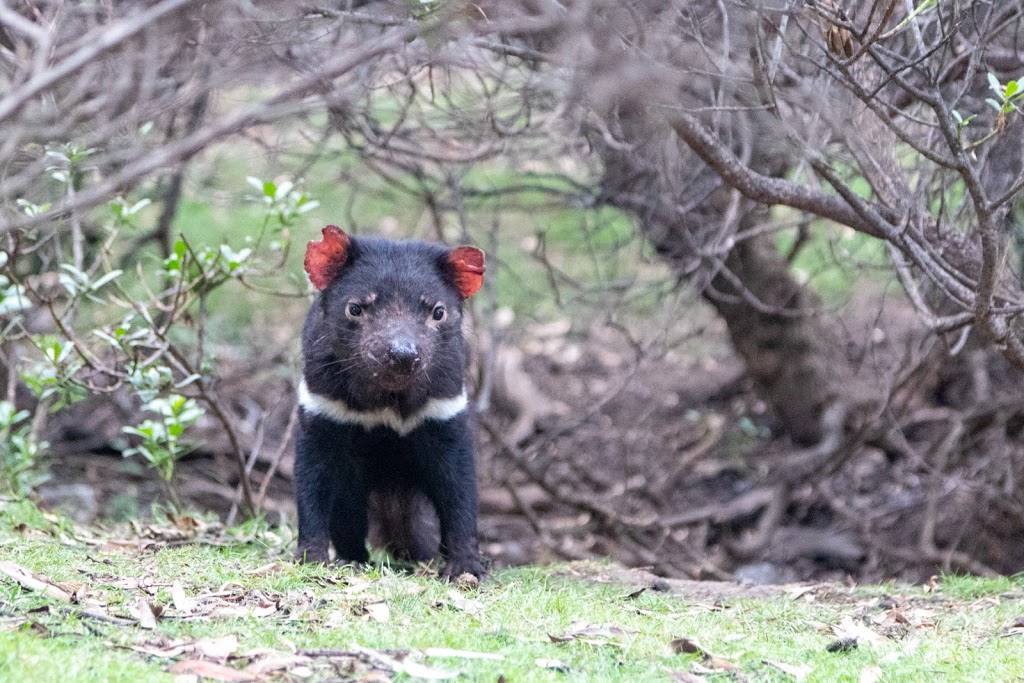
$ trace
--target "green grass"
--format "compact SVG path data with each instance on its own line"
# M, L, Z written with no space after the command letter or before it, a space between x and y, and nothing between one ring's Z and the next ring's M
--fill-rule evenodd
M234 636L239 641L224 664L236 669L310 650L337 650L352 656L316 657L291 665L294 679L279 671L272 680L329 680L349 676L356 681L376 670L401 681L415 678L378 663L378 655L476 681L671 681L674 673L691 672L711 680L790 681L796 672L809 681L858 681L868 667L878 666L884 681L1014 681L1022 676L1020 636L1002 637L1020 614L1021 580L946 577L932 594L916 587L874 587L816 586L803 594L779 591L761 599L737 589L678 587L672 593L636 590L612 580L613 566L596 563L498 570L479 590L458 590L437 580L425 569L411 575L381 565L361 572L346 568L295 565L285 559L290 546L288 530L271 530L256 524L189 535L170 525L115 529L77 528L62 519L40 513L29 502L0 502L0 561L14 563L77 595L78 604L43 595L0 574L0 680L44 682L173 680L168 670L178 662L203 656L186 650L198 641ZM826 651L845 624L860 624L860 646L841 654ZM141 598L164 612L153 630L141 627L131 610ZM677 638L695 639L708 654L675 654L670 643ZM501 660L440 656L432 647L501 656ZM193 611L181 611L171 592L175 582L195 604ZM79 614L84 609L126 619L126 623L112 623ZM906 623L898 634L884 635L896 614ZM377 655L354 655L359 647Z

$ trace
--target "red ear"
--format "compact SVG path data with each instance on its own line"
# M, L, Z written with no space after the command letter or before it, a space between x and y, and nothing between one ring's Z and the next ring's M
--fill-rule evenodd
M338 226L329 225L322 229L323 240L319 241L310 241L307 246L304 262L305 269L313 285L319 290L325 289L336 277L347 259L350 239Z
M447 260L454 273L455 283L463 298L467 299L478 291L482 287L485 268L485 257L484 252L474 247L463 246L455 249L448 256Z

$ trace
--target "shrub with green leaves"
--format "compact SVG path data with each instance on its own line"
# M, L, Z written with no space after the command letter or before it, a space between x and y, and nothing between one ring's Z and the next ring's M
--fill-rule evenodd
M0 401L0 493L17 497L27 496L35 487L46 481L47 476L42 467L41 457L48 444L38 441L32 433L29 411L19 410L9 401Z
M262 205L262 217L237 243L207 243L181 234L173 239L162 256L149 246L155 233L147 227L160 217L148 210L151 200L117 197L102 211L65 217L70 229L54 236L41 230L23 233L18 248L0 252L0 345L18 360L20 379L39 401L37 410L55 412L95 394L127 391L136 396L144 412L155 415L122 429L129 438L122 454L141 457L156 470L175 503L173 480L176 460L193 448L186 431L208 412L229 432L235 429L227 410L211 409L217 402L215 361L207 346L205 330L208 297L225 286L250 286L249 278L267 282L279 277L299 297L309 292L306 283L288 279L284 271L290 240L288 228L318 204L292 180L265 181L251 177L247 180L260 194L249 199ZM37 457L43 446L29 436L30 414L5 404L3 460L4 487L22 496L39 482ZM38 151L46 165L41 183L57 182L48 198L55 202L62 193L87 191L93 175L88 159L97 151L70 144L51 144ZM23 197L16 205L29 217L46 211L51 203ZM49 324L30 323L30 315L43 313ZM239 463L245 463L237 439L231 438Z
M135 427L127 426L122 429L125 433L139 437L143 440L139 445L125 449L122 454L127 457L138 454L157 470L164 481L169 483L173 477L174 465L178 458L192 450L193 446L183 443L182 438L186 429L202 417L204 413L195 400L178 394L171 394L165 397L160 396L152 398L145 404L144 409L159 416L157 420L147 419Z

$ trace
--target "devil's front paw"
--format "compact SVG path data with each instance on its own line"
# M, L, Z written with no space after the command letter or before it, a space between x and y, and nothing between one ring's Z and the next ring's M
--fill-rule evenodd
M487 574L487 570L483 560L480 556L475 554L463 557L450 558L440 573L440 578L455 583L475 587Z
M295 560L300 563L319 564L325 564L329 562L329 553L327 547L305 546L300 545L295 554Z
M371 564L368 557L356 559L341 557L337 557L332 564L338 567L349 567L356 571L361 571L371 566Z

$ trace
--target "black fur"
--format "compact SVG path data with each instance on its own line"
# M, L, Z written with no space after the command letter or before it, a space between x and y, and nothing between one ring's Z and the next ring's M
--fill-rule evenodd
M298 559L325 562L332 542L339 562L367 562L367 537L372 525L376 542L397 556L421 561L440 553L447 561L441 575L454 578L466 572L480 578L485 570L477 548L477 500L471 411L468 407L450 420L428 420L404 436L386 426L368 428L335 422L325 416L301 411L295 470L299 523ZM352 410L369 411L387 408L404 418L416 414L431 398L452 398L463 391L468 356L462 332L462 300L444 247L416 242L395 242L371 238L352 238L344 267L311 308L303 330L304 376L309 392L345 402ZM383 362L398 336L416 349L416 367ZM431 316L438 302L446 308L446 319L437 323ZM348 317L345 309L353 302L361 302L359 318ZM430 507L435 510L440 539L432 526Z

